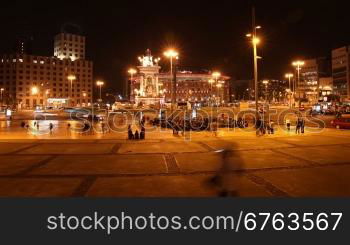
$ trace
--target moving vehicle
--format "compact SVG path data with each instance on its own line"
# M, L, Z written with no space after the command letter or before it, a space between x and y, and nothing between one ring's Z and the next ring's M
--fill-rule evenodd
M335 119L331 121L331 125L338 129L350 129L350 118L338 118L336 119Z

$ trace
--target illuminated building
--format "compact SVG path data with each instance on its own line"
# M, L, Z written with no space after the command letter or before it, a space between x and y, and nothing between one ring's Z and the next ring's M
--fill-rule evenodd
M216 82L210 83L214 80L212 75L208 70L195 71L192 69L187 69L177 68L176 77L176 102L187 102L208 104L209 101L213 98L219 103L228 103L230 98L229 77L227 76L220 76ZM138 70L130 83L130 100L137 104L141 103L146 104L171 103L172 77L169 72L161 72L161 67L158 65L159 59L154 59L148 49L145 56L139 58L141 65L137 67Z
M83 59L85 51L79 50L79 54L74 53L74 58L69 58L66 56L55 57L57 56L48 57L23 54L16 54L4 55L0 57L0 87L4 88L7 104L16 105L20 108L32 108L38 106L66 107L71 106L84 106L91 102L93 85L93 62ZM37 94L33 94L31 89L36 86L38 90ZM60 52L55 39L55 48L54 53ZM55 37L63 37L69 34L60 34ZM74 82L68 78L74 74Z
M61 59L70 59L73 61L77 59L85 59L85 37L80 35L65 33L60 33L55 36L54 41L54 56L55 56Z
M329 60L323 57L322 58L312 59L305 60L301 70L300 71L300 75L301 77L299 86L297 86L297 93L301 93L301 98L313 103L317 103L319 98L320 86L320 79L324 77L328 77L330 72L330 64L328 64Z
M350 66L349 61L350 57L350 46L345 46L347 47L344 47L332 50L332 68L333 86L333 90L335 95L339 96L342 101L346 100L350 100Z

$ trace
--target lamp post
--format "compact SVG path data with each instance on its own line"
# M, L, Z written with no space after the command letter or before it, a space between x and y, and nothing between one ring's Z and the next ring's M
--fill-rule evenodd
M251 39L253 46L253 54L254 72L255 92L256 117L256 121L257 120L259 116L258 99L258 66L257 61L258 57L257 52L257 46L260 42L260 40L257 36L257 29L259 29L262 27L260 26L256 26L255 23L255 9L253 6L252 11L252 33L246 35L247 37L251 37ZM257 129L256 131L256 135L259 135L259 133Z
M285 77L288 78L289 82L289 105L291 109L291 100L292 94L291 94L293 90L292 91L291 84L291 79L294 75L292 73L289 73L285 74Z
M176 85L174 80L173 69L173 58L178 59L178 52L173 49L170 49L166 51L165 50L164 54L166 57L170 59L170 72L172 88L171 91L171 111L173 111L176 101Z
M1 93L1 106L3 106L3 93L5 89L3 88L0 89Z
M216 82L212 79L209 79L208 82L210 85L210 98L209 101L211 107L212 105L212 88L214 82Z
M99 102L102 102L102 87L104 84L104 82L99 80L96 82L96 84L99 88Z
M298 91L298 98L299 102L298 103L300 108L301 101L300 100L300 87L299 89L300 83L300 72L301 68L304 64L304 61L296 61L291 64L295 67L296 67L297 73L297 85L295 89L295 91L297 87ZM296 94L296 91L295 92Z
M130 68L128 71L128 72L130 75L130 83L134 82L133 81L133 75L137 73L137 70L133 68ZM129 85L128 81L127 81L125 89L125 98L129 98L128 91Z
M73 93L73 88L72 83L73 85L73 80L76 80L76 76L74 75L70 75L67 77L70 82L70 93L69 98L70 104L74 105L74 103L72 99L73 95L72 97Z

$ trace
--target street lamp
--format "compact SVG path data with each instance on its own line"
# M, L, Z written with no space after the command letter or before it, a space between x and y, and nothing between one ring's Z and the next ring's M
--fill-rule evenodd
M128 72L130 75L130 83L134 82L133 81L133 75L137 73L137 70L133 68L130 68L128 71ZM128 84L129 86L128 80L126 85L125 92L125 97L128 98L128 86L129 88Z
M300 83L300 73L301 67L305 64L304 61L294 61L296 62L292 62L292 64L295 68L296 66L297 74L297 85L296 87L298 88L298 92L299 106L299 108L301 103L300 98L300 87L299 89Z
M295 76L291 73L287 73L286 75L285 73L285 78L288 78L289 82L289 105L291 109L291 96L292 98L291 94L291 91L293 91L291 87L291 78L292 78Z
M76 76L72 74L67 77L70 82L70 92L69 101L72 102L74 101L72 100L71 100L73 96L72 97L73 93L73 88L72 86L73 80L76 80ZM70 103L73 104L75 103Z
M258 99L258 66L257 61L258 57L257 52L257 46L260 42L260 40L257 36L257 29L261 29L261 26L256 26L255 23L255 9L253 6L252 11L252 33L245 35L248 37L250 37L253 45L253 54L254 72L255 92L256 118L256 122L259 116ZM259 135L259 133L257 129L256 131L256 135Z
M3 88L0 89L1 93L1 107L3 104L3 93L5 89Z
M33 95L37 95L39 91L38 87L35 86L31 88L31 94Z
M104 82L99 80L96 82L96 84L99 88L99 94L100 96L99 101L102 102L102 87L104 84Z
M170 72L172 84L171 97L172 104L171 109L173 110L176 100L176 85L174 80L173 71L173 58L178 59L178 52L173 49L168 49L168 50L164 52L164 56L165 56L170 59Z

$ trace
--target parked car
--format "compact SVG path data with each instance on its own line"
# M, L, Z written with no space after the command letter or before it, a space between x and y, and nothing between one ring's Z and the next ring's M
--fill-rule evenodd
M331 124L332 126L338 129L350 129L350 118L338 118L333 120L332 119Z

